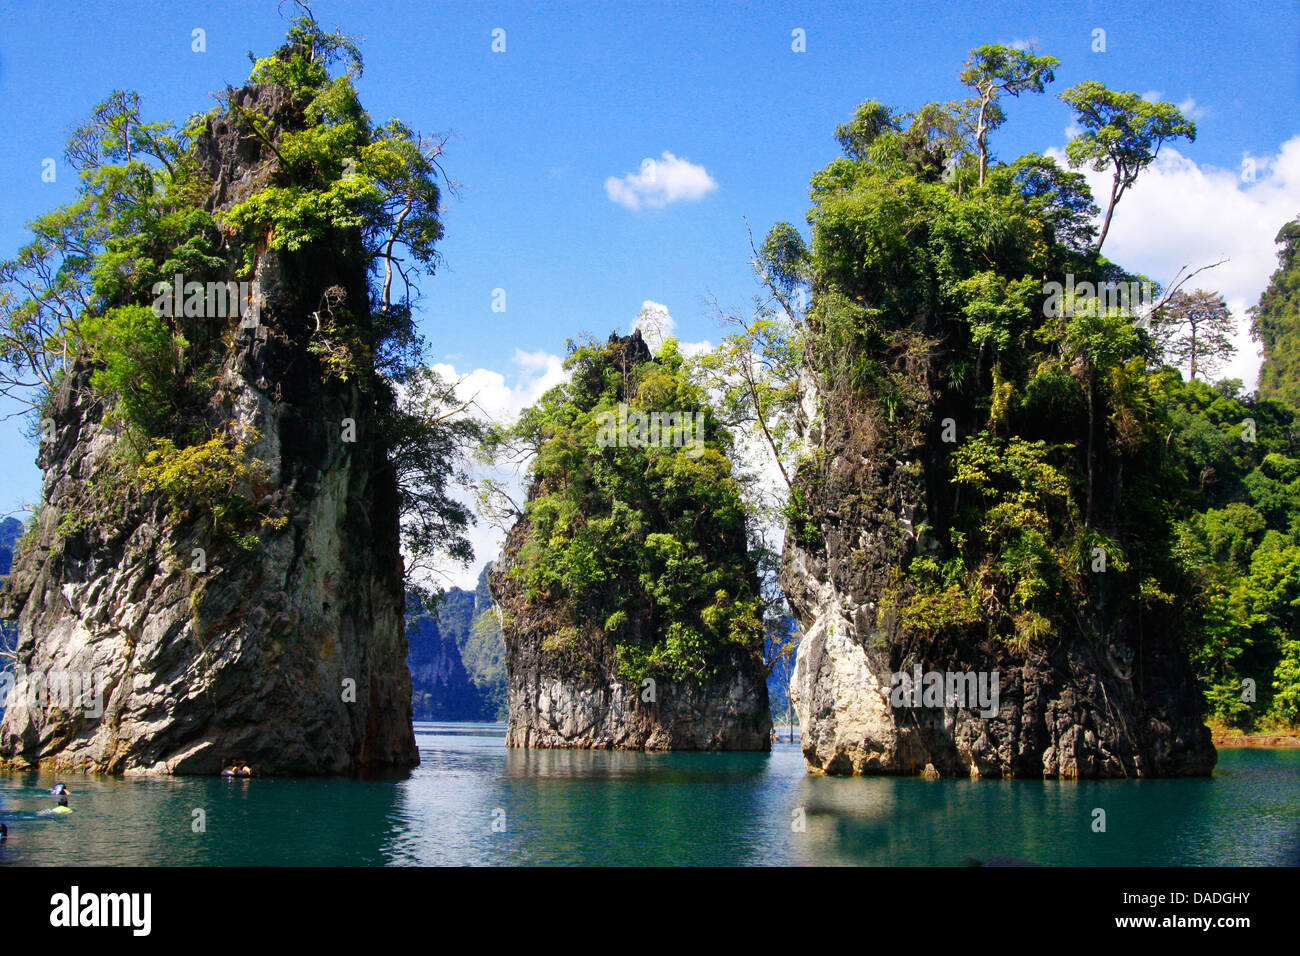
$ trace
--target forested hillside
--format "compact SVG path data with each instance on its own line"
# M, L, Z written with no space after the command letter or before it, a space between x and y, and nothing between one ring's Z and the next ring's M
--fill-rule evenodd
M484 721L504 721L507 715L504 646L500 626L485 586L490 564L481 572L474 592L451 586L436 597L432 613L424 605L424 599L415 593L408 597L407 632L410 648L408 660L413 682L413 711L415 720Z

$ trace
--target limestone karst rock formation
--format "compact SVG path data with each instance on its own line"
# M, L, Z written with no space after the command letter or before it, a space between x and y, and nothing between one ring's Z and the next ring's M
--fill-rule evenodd
M507 535L501 557L488 575L489 590L502 618L505 639L509 715L507 743L511 747L673 750L768 750L771 722L760 648L730 644L710 677L684 680L656 679L650 696L642 683L619 677L617 646L577 595L557 593L548 598L531 599L516 573L536 529L527 517L520 517ZM628 645L656 639L663 624L649 608L634 571L625 571L627 578L610 584L619 598L614 602L628 619L623 639ZM704 510L694 542L704 561L721 564L727 554L744 553L743 531L711 522ZM639 332L626 337L613 336L591 375L598 377L603 367L618 367L624 380L633 367L654 361ZM533 478L530 499L551 490L569 478L547 474ZM644 509L649 523L666 520L655 516L654 502L633 502ZM555 640L571 621L581 622L568 642ZM752 568L747 572L749 588L758 589ZM648 530L667 530L667 523ZM589 520L608 516L592 513Z
M256 537L250 546L210 532L210 515L173 520L162 495L137 488L107 504L94 498L95 481L111 466L120 429L89 385L92 368L79 361L50 402L55 438L40 448L44 485L34 529L21 549L4 592L4 614L18 621L17 678L0 731L0 764L11 767L111 773L216 774L227 760L243 760L258 774L330 774L412 766L419 762L412 729L397 485L376 420L384 413L371 383L373 366L346 378L328 375L311 347L324 303L344 306L357 324L370 321L368 281L358 233L338 230L293 252L257 246L251 276L259 319L191 317L179 321L190 351L210 364L191 373L212 385L191 415L212 430L246 442L246 455L264 462L265 469L237 489L266 521L243 531ZM209 188L204 208L219 213L266 187L280 166L271 143L286 130L303 129L303 111L281 86L253 84L231 92L232 105L210 114L195 139L194 156ZM93 701L59 697L58 684L89 680ZM224 275L204 277L233 281L240 264L234 249Z

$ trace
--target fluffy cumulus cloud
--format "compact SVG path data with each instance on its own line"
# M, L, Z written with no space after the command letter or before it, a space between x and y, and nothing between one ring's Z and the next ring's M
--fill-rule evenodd
M1256 383L1260 361L1257 344L1250 340L1247 310L1256 303L1277 266L1275 236L1284 224L1300 215L1300 135L1283 142L1276 154L1250 158L1254 166L1226 169L1198 164L1175 149L1165 147L1156 164L1144 171L1118 204L1104 248L1107 258L1167 286L1182 270L1190 271L1223 260L1227 261L1192 278L1183 289L1205 288L1221 293L1237 319L1236 355L1220 374L1242 379L1249 389ZM1083 170L1100 205L1109 194L1111 173ZM1048 150L1058 162L1065 164L1063 149Z
M637 210L643 207L659 208L673 202L699 200L718 186L703 166L694 164L665 151L659 159L649 157L643 160L639 170L621 177L610 176L605 183L605 189L610 199L631 210Z
M478 414L500 422L513 421L524 408L534 403L550 388L564 380L563 357L542 351L531 352L515 349L510 379L500 372L482 368L462 373L451 364L441 363L432 366L445 380L457 383L457 393L464 400L473 400Z

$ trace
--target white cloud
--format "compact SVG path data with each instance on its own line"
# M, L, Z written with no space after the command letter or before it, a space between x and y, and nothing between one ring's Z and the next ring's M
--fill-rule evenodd
M1206 117L1210 112L1208 108L1200 106L1193 97L1190 97L1176 104L1178 110L1191 120L1200 120Z
M605 189L610 199L631 210L637 210L643 206L657 208L680 200L698 200L718 186L704 167L675 156L666 150L661 159L647 158L642 161L639 171L620 177L609 177L605 183Z
M515 348L509 377L495 370L480 368L462 373L446 362L432 366L444 379L457 383L457 394L463 400L474 399L474 414L501 423L513 422L522 410L537 402L545 392L567 378L562 357L544 351L528 352ZM446 561L438 566L438 573L430 577L431 584L473 589L483 565L499 556L504 532L480 517L478 523L467 531L476 559L465 569ZM491 477L504 483L511 497L522 504L523 471L510 467L489 468L476 463L471 470L472 479ZM474 509L475 503L468 493L460 492L455 495Z
M1247 309L1257 303L1277 265L1275 237L1282 225L1300 215L1300 135L1284 142L1275 156L1255 157L1255 181L1244 182L1240 170L1201 165L1166 146L1155 165L1143 172L1117 205L1104 248L1106 257L1130 270L1144 273L1167 286L1184 266L1192 270L1225 258L1229 261L1195 276L1184 289L1203 288L1220 291L1237 318L1236 355L1220 374L1242 379L1249 389L1256 383L1260 361L1256 344L1250 340ZM1091 188L1102 206L1110 190L1111 173L1083 169ZM1054 148L1047 152L1064 165L1064 149Z
M641 309L633 323L632 330L640 330L647 345L653 354L657 354L664 340L674 335L677 325L666 305L648 299L643 301ZM678 340L678 348L683 356L690 357L711 350L713 346L709 340L697 342L683 342Z
M645 300L633 324L633 331L639 330L651 352L657 354L664 340L672 336L677 325L665 305L651 300Z
M689 358L712 350L713 346L710 340L704 340L697 342L679 342L678 347L683 356Z
M441 363L432 366L444 379L457 383L457 394L464 400L473 399L480 413L502 422L513 421L523 409L534 403L550 388L564 380L563 358L543 351L531 352L515 349L513 359L516 370L510 383L502 373L482 367L465 373L458 372L451 364Z

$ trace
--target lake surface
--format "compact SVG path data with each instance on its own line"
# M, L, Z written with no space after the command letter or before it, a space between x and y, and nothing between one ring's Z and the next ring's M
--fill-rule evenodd
M421 767L391 781L179 778L62 778L72 789L72 814L50 815L52 775L0 773L0 819L9 826L9 840L0 846L0 865L280 865L795 864L956 865L997 856L1061 865L1300 865L1300 749L1223 749L1215 776L1207 779L1064 782L809 777L796 744L780 743L771 755L506 750L503 724L418 724ZM1095 807L1106 811L1106 833L1092 832ZM207 832L194 833L195 810L202 810Z

